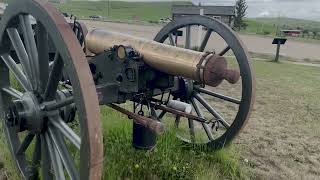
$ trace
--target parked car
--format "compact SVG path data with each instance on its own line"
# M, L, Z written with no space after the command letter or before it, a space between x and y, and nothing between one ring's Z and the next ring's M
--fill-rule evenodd
M89 17L89 18L94 19L102 19L102 16L96 15L92 15L90 16Z
M157 22L162 23L168 23L172 21L172 19L168 18L162 18Z

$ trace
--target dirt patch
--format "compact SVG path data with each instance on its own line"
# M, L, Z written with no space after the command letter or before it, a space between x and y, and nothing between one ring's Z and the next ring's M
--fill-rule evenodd
M319 179L320 175L320 124L319 120L320 114L318 103L320 102L320 95L317 91L320 86L319 80L320 74L319 67L312 67L293 65L284 63L280 64L265 62L258 62L255 66L257 78L257 92L255 109L247 126L240 135L236 142L242 149L241 153L243 158L248 160L247 166L249 167L254 179Z

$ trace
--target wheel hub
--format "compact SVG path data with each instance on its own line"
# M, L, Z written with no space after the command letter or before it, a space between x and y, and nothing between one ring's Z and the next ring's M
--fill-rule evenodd
M7 123L11 126L15 126L19 132L26 130L28 130L35 133L39 133L43 130L46 117L44 112L42 111L40 106L42 99L37 95L31 92L25 92L21 99L13 101L13 103L8 110L6 114L6 119Z
M179 98L182 100L187 100L192 96L193 90L193 84L194 86L193 80L189 80L184 78L179 77L178 81L179 85L179 86L178 90L172 93L174 97Z

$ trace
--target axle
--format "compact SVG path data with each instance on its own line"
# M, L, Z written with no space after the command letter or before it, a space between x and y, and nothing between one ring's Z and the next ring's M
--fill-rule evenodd
M86 44L89 51L96 54L102 53L106 50L111 48L115 45L121 45L130 46L143 55L143 61L153 68L171 75L180 76L201 82L214 87L219 85L224 79L233 84L237 82L240 77L240 72L233 70L229 70L227 67L227 62L225 58L214 54L199 52L159 43L154 41L133 37L128 35L97 29L90 32L86 37Z

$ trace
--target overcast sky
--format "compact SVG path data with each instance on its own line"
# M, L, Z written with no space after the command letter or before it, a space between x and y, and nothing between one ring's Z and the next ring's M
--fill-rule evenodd
M320 0L247 0L248 6L249 6L248 11L248 17L275 17L282 16L294 18L306 19L320 21ZM222 5L234 5L236 0L190 0L197 4L200 2L203 4ZM170 0L125 0L128 1L172 1Z
M275 17L282 16L295 18L315 20L320 21L320 0L247 0L248 8L248 17ZM227 5L231 5L235 3L235 0L191 0L195 3L201 2L207 4Z

